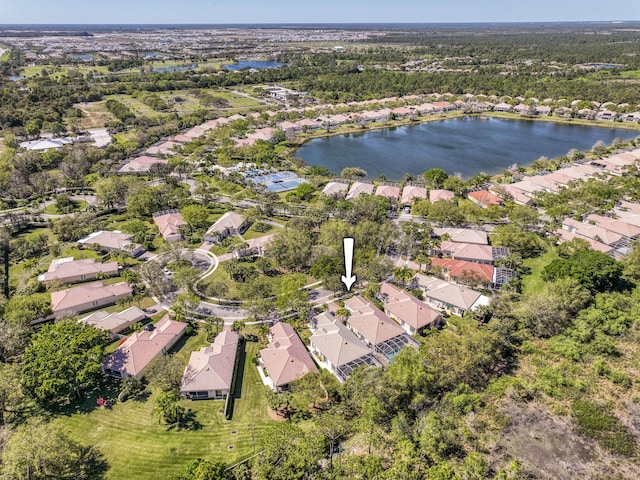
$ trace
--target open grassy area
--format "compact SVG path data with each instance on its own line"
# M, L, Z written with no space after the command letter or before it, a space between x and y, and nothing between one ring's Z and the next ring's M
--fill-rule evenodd
M94 408L96 397L92 397L70 414L61 416L57 420L78 442L95 444L111 467L106 477L113 480L130 479L135 480L168 478L182 471L189 462L199 457L223 460L230 464L253 454L253 440L257 441L264 426L271 421L267 415L266 391L251 360L259 348L258 343L247 343L243 355L239 378L240 389L237 393L232 421L225 420L222 413L224 401L181 401L182 405L189 410L189 422L180 428L162 426L152 412L156 392L144 401L130 400L122 404L116 404L109 410ZM190 352L204 345L203 336L197 335L188 339L177 354L186 365Z
M525 259L522 265L530 269L530 273L523 277L523 294L530 294L539 293L543 291L545 287L545 282L541 277L541 273L543 268L555 259L559 258L555 249L552 248L538 257Z
M106 101L101 101L97 102L90 102L74 104L74 107L82 111L83 115L78 124L81 129L102 127L111 122L116 120L112 113L107 110L106 105Z
M73 208L72 212L79 212L84 210L88 207L88 202L81 200L73 200L74 204L74 208ZM46 214L54 214L52 215L58 214L71 213L69 212L60 212L57 207L58 206L54 203L47 206L43 211Z

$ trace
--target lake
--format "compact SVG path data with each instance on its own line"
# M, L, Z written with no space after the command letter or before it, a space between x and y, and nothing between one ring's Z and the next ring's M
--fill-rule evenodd
M527 165L542 156L553 158L566 154L570 149L589 150L597 141L602 140L608 145L617 137L627 140L640 136L640 131L615 128L575 125L541 121L517 120L467 116L463 117L394 128L373 130L352 134L313 139L302 145L295 153L309 165L324 165L337 174L345 167L362 167L372 179L384 174L389 180L400 180L405 173L415 176L423 173L430 168L439 167L451 174L459 172L465 180L479 173L496 174L514 164Z
M228 69L226 70L235 71L240 70L244 68L261 69L276 68L281 66L285 64L279 62L273 61L259 61L243 61L233 64L227 64L223 65Z

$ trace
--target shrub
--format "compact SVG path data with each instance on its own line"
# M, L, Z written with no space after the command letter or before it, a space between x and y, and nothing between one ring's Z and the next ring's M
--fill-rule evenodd
M572 406L572 412L578 426L579 432L595 440L611 452L627 456L634 456L636 452L636 444L633 436L614 414L608 411L606 406L599 405L593 402L585 400L576 400Z

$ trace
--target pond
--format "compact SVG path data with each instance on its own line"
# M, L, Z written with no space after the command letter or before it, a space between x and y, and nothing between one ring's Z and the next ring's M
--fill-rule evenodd
M233 71L240 70L244 68L261 69L276 68L281 66L285 64L279 62L273 61L260 61L257 60L253 61L243 61L233 64L226 64L224 65L228 70Z
M513 165L527 165L542 156L553 158L563 155L573 148L584 151L590 149L597 141L602 140L608 145L617 137L627 140L640 136L640 131L616 128L576 125L542 121L516 120L469 116L458 118L387 129L372 130L359 133L321 138L308 141L297 150L296 155L301 158L309 165L324 165L337 175L344 167L362 167L371 179L384 175L390 180L401 180L405 173L415 176L435 167L442 168L450 174L460 173L465 180L479 173L496 174Z

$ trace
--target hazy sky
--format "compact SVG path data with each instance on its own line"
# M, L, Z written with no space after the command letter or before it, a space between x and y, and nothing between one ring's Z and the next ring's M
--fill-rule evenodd
M0 24L17 23L259 23L371 22L494 22L549 21L636 20L640 20L640 0L397 0L151 0L0 0Z

